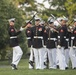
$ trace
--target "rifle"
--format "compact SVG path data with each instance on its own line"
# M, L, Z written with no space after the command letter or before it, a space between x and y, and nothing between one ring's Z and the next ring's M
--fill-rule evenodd
M61 28L61 24L53 14L51 14L51 17L55 19L60 25ZM60 43L60 37L58 35L58 46L56 47L61 48ZM58 33L60 32L58 31L57 31Z
M37 13L34 13L33 17L28 21L31 22L34 18ZM27 23L23 26L21 27L24 28L25 28L27 24Z
M75 21L73 20L67 25L69 26Z
M61 27L61 24L53 14L51 14L51 17L59 23Z

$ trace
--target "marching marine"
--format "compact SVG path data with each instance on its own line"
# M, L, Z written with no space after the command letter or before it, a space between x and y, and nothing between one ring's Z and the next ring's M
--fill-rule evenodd
M32 27L33 37L33 48L35 61L35 68L38 69L44 69L44 60L43 62L44 58L43 55L44 57L44 50L43 46L44 44L43 39L45 30L44 26L41 26L40 24L40 20L42 20L38 17L35 17L35 26Z
M59 66L60 70L65 70L67 66L66 63L65 58L65 54L64 50L66 43L66 38L68 31L67 30L66 21L67 23L66 18L62 18L61 23L61 27L59 28L58 39L58 44L57 53L59 62Z
M55 20L51 19L48 21L49 25L47 29L46 28L46 32L47 36L46 34L47 38L46 45L48 58L49 63L48 67L50 68L48 69L56 69L56 54L57 40L57 34L58 34L55 28L54 27L54 21Z
M8 31L10 38L10 45L13 49L13 53L12 62L11 67L12 65L12 69L17 70L17 67L19 62L21 58L23 53L21 48L20 48L17 35L19 35L21 32L22 31L26 28L22 28L22 26L19 31L16 30L14 25L15 23L15 18L11 18L10 20L9 18L9 27Z
M71 43L70 52L69 53L72 64L72 69L76 69L76 19L74 19L74 26L73 30L71 34Z
M33 38L32 34L33 36L32 31L32 22L28 20L29 21L26 21L27 28L26 28L25 32L27 39L26 37L27 41L28 47L30 50L30 51L29 64L29 69L33 69L34 67L33 63L34 59L33 53L32 42L32 38Z

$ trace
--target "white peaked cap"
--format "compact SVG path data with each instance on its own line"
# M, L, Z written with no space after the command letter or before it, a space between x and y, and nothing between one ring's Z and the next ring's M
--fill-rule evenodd
M56 19L58 20L59 21L60 21L64 18L60 17Z
M49 17L48 20L49 21L53 18L51 17Z
M7 21L12 22L13 21L14 23L15 19L16 18L12 18Z
M45 22L46 21L41 21L40 24L44 24Z
M73 20L76 21L76 18Z
M35 20L41 20L41 18L37 16L35 16Z
M68 21L68 18L64 17L60 17L56 19L59 21L63 20Z
M55 21L52 17L51 19L48 20L49 23L51 23Z
M51 18L50 22L54 22L56 20L52 19Z
M26 23L33 23L29 20L26 20Z

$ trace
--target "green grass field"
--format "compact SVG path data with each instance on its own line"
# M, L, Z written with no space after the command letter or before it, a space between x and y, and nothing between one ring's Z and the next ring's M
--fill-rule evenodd
M76 75L76 70L69 69L64 71L62 71L58 69L54 70L50 69L49 71L49 69L41 70L34 70L36 69L30 70L28 68L28 60L26 59L22 59L19 64L18 66L18 70L12 70L10 65L8 61L0 61L0 75Z

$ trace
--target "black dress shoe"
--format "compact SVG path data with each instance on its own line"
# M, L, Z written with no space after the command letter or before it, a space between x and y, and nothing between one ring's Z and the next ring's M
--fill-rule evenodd
M29 61L29 63L34 69L33 61Z
M59 69L59 65L57 65L57 69Z
M76 67L75 67L72 69L76 69Z
M68 69L68 67L67 67L64 69Z
M11 64L13 70L17 70L17 68L15 64Z
M47 64L48 63L44 62L44 65L47 66Z

